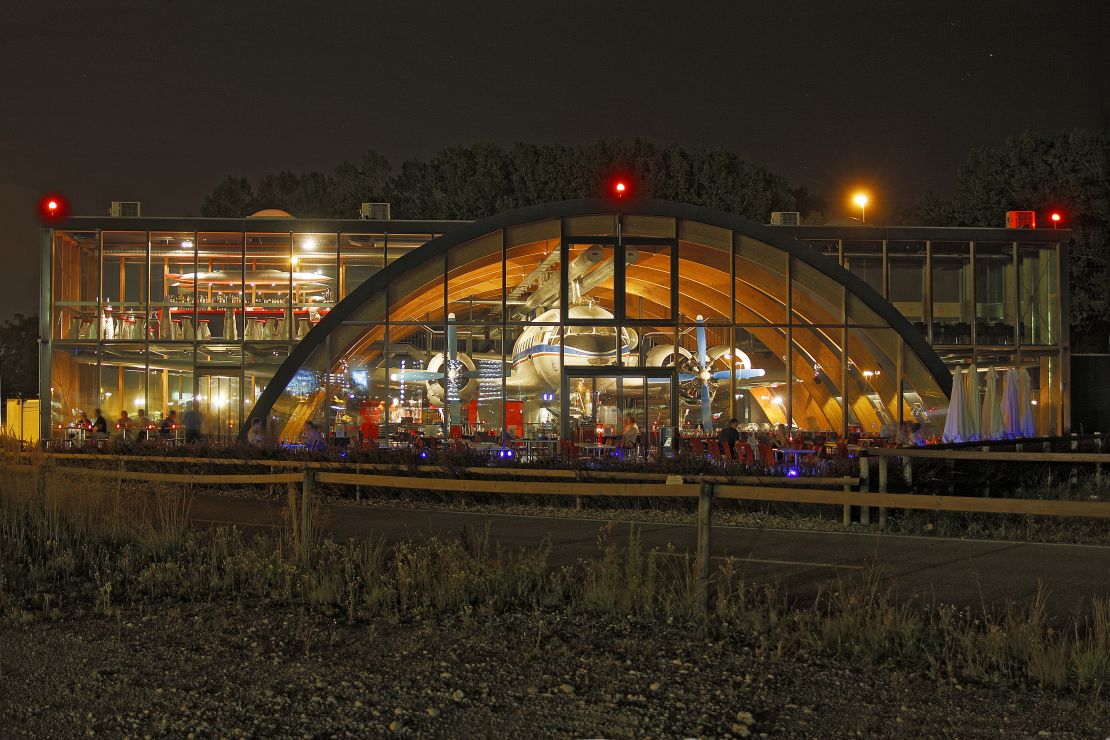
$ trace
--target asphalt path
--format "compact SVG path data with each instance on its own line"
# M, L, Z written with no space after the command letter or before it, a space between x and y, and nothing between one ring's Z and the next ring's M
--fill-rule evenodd
M1110 547L885 535L876 533L844 533L718 526L713 527L711 554L715 558L733 557L746 584L778 584L790 596L803 602L849 578L877 569L879 574L900 598L974 609L997 608L1008 602L1028 604L1042 586L1048 591L1048 612L1056 618L1087 611L1093 597L1110 598ZM321 506L321 527L334 539L381 538L387 544L437 537L460 536L463 531L482 532L488 526L491 541L508 548L534 547L549 538L552 545L551 564L560 565L598 556L598 533L610 520L526 516L425 509L420 510L326 503ZM199 494L192 498L189 517L196 525L236 525L248 531L282 526L282 505L276 502ZM677 556L695 552L696 526L681 524L636 523L644 549L672 547ZM628 533L630 522L617 521L614 534L619 544Z

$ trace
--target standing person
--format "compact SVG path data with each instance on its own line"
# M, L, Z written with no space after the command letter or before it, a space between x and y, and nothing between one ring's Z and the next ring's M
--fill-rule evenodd
M189 409L183 416L182 421L185 431L185 441L187 444L199 441L203 418L201 414L197 409L197 405L195 401L190 403Z
M261 418L253 418L247 437L248 442L251 446L260 447L265 446L266 441Z
M99 408L94 409L95 418L92 425L93 431L93 436L99 438L106 438L108 435L108 427L107 422Z
M727 445L731 458L738 458L736 447L736 443L740 440L740 434L738 428L738 419L732 418L728 421L728 425L719 432L718 438L718 442L723 446Z

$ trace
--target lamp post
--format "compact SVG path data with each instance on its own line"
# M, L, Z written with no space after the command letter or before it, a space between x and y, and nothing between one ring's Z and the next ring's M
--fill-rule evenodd
M861 222L866 222L865 214L866 212L866 207L869 202L868 194L860 192L855 194L853 197L853 201L861 210Z

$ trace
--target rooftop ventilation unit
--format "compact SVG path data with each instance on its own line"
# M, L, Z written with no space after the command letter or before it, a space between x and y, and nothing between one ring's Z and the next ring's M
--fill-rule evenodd
M1035 211L1007 211L1006 216L1006 228L1013 229L1036 229L1035 215Z
M799 212L786 212L779 211L771 213L771 225L784 226L796 226L800 225L800 216Z
M359 217L366 220L390 220L391 216L390 203L371 203L365 202L360 204Z
M141 202L132 202L112 201L110 209L110 216L117 218L137 218L141 216Z

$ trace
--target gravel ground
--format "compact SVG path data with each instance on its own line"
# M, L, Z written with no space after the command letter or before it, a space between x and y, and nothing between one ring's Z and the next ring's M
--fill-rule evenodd
M1037 690L947 684L887 669L847 666L824 654L781 654L744 634L707 639L675 625L549 614L465 615L351 625L285 608L230 603L196 607L163 606L118 612L113 618L89 614L27 623L0 622L0 736L252 736L357 737L397 735L437 737L533 736L554 737L741 737L750 736L819 737L1106 737L1110 730L1110 704Z

